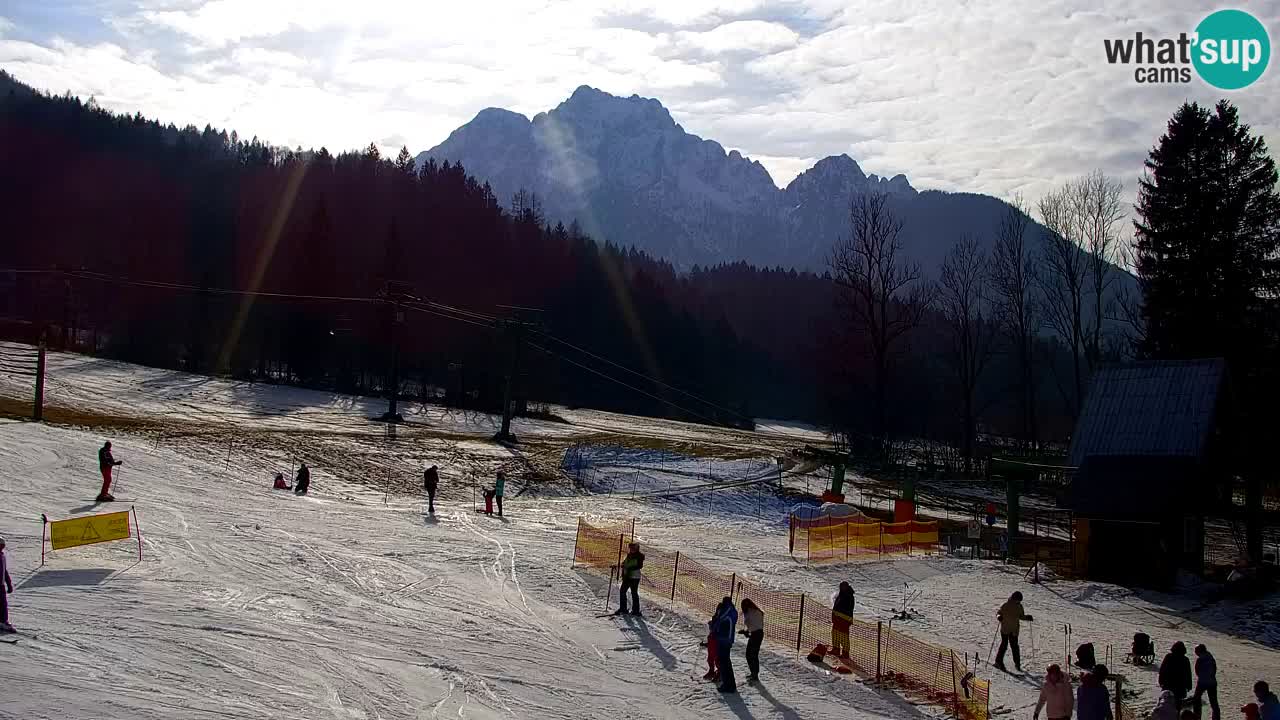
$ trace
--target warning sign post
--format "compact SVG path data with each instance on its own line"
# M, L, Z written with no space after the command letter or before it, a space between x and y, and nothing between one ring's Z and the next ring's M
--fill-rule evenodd
M44 514L42 517L51 548L57 550L92 544L128 539L132 537L129 516L133 516L133 529L137 533L139 561L142 559L142 538L138 526L136 509L132 507L127 511L92 515L62 520L50 521ZM44 533L42 533L42 566L44 563Z

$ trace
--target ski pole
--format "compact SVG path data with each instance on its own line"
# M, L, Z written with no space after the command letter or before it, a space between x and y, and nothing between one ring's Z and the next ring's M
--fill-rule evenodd
M1000 634L1000 629L1001 628L997 627L990 646L987 661L990 665L992 655L995 647L996 641Z
M117 492L123 492L123 486L122 482L123 472L123 464L117 467L119 471L115 478L115 483Z

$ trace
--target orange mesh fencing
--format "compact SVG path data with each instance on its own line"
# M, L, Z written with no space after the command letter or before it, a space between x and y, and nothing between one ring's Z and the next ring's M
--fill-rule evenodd
M867 522L863 520L827 516L815 519L808 519L792 516L789 546L793 555L801 551L809 561L844 561L862 559L877 559L888 555L933 553L940 541L937 521L910 521L898 523Z
M948 708L967 720L988 720L990 683L975 678L966 667L964 658L947 649L925 643L879 623L835 614L831 606L806 594L788 593L770 589L748 579L715 572L681 552L673 553L644 544L645 561L639 589L649 596L680 603L709 618L723 598L750 599L764 612L766 640L773 646L806 655L819 646L848 648L848 657L835 660L863 678L889 682L902 692ZM634 521L600 529L580 519L573 564L613 572L633 538ZM916 542L936 544L937 523L828 523L811 525L806 532L840 532L840 556L844 555L845 532L852 532L849 548L858 547L872 536L879 546L883 534L906 551ZM875 525L873 537L866 528Z

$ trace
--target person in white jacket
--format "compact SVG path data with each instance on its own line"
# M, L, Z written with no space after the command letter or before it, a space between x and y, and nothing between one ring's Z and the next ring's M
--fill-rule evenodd
M1039 699L1033 714L1033 720L1038 720L1042 709L1046 710L1047 720L1069 720L1072 716L1074 705L1074 697L1070 679L1061 669L1059 665L1053 664L1047 668L1045 680L1040 692Z
M744 629L740 631L740 634L747 636L746 659L750 672L748 679L748 684L753 684L758 680L759 670L759 654L764 635L764 613L751 599L743 599L741 604Z

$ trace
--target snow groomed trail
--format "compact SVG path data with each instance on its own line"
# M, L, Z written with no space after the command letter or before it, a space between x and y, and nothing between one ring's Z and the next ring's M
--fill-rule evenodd
M844 699L827 691L824 679L795 671L771 681L768 700L761 694L724 701L712 687L692 680L704 654L682 619L657 616L637 626L594 617L601 598L587 580L568 568L574 528L550 512L501 520L473 513L468 502L440 502L436 517L425 517L417 503L383 505L379 495L354 486L337 498L338 481L328 480L315 497L272 492L259 474L226 469L221 457L201 460L117 436L114 450L126 463L117 497L135 500L144 539L144 560L129 543L96 545L55 552L39 570L40 513L56 518L120 509L122 504L92 507L97 437L80 431L21 423L0 424L0 472L6 480L0 530L7 538L16 591L11 597L14 624L38 636L0 647L0 718L274 717L283 718L463 718L730 717L736 707L757 717L849 715L848 703L870 690L849 688Z

